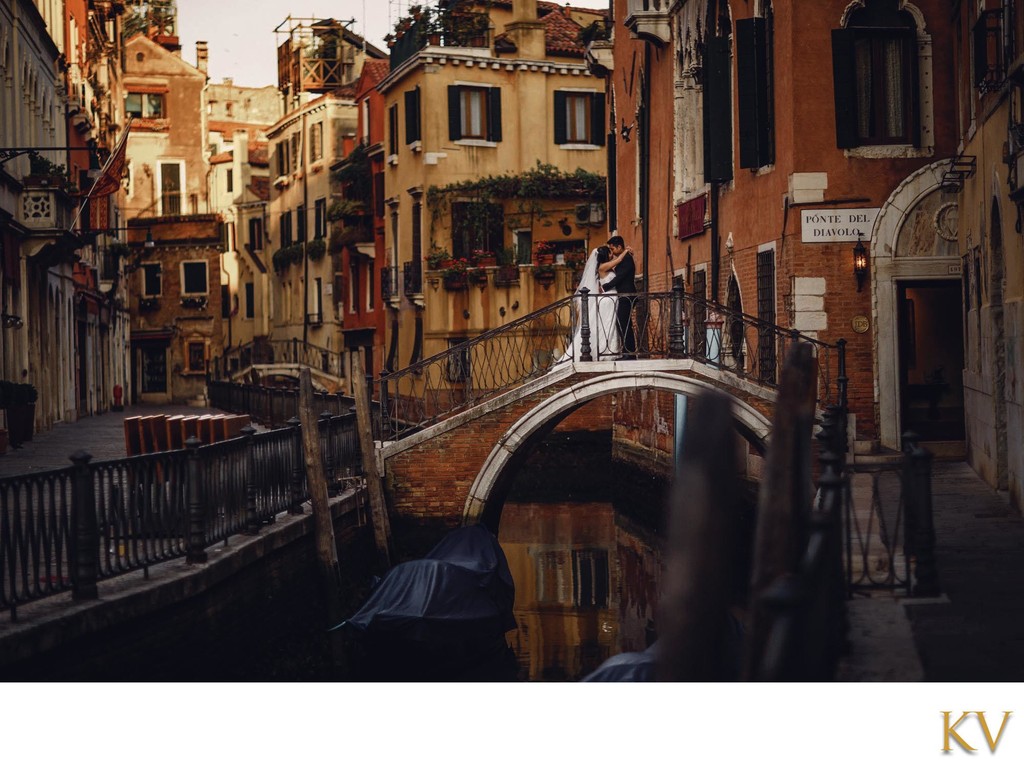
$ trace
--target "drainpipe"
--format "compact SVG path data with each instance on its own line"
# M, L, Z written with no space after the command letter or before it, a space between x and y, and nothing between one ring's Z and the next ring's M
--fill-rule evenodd
M645 40L644 49L644 73L643 88L641 96L642 105L640 118L642 165L640 169L640 213L641 225L643 292L649 292L649 262L650 228L649 212L650 206L649 188L651 179L650 174L650 143L651 135L650 131L651 69L651 43Z
M710 182L711 249L711 300L715 302L719 300L718 291L719 285L720 251L720 241L718 212L719 182Z
M307 214L308 202L308 173L306 165L307 123L308 116L304 111L302 121L302 132L300 144L300 155L299 160L303 170L303 199L302 203L303 207L302 213L303 227L303 263L304 269L303 292L303 342L308 343L309 281L309 259L306 251L308 224Z

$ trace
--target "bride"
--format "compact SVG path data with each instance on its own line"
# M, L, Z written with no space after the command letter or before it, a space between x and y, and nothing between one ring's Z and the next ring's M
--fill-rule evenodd
M554 364L578 360L582 355L582 298L580 293L583 288L588 289L588 316L590 332L590 349L592 358L596 360L615 360L621 352L621 337L618 331L616 318L617 298L614 288L602 291L601 283L613 280L617 259L612 259L608 247L602 244L591 253L584 267L579 285L574 293L573 310L573 332L572 339L565 353Z

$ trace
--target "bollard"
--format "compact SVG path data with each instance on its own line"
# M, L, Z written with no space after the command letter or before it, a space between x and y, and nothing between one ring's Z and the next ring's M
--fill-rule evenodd
M255 448L254 436L257 431L250 424L240 430L240 434L246 439L247 464L246 489L246 518L245 533L249 535L256 535L260 528L260 522L257 516L257 490Z
M669 353L672 358L684 358L686 353L685 336L685 327L683 317L683 289L682 280L677 277L673 283L671 294L670 320L669 331Z
M292 417L285 423L292 428L293 464L289 512L296 514L303 512L302 503L303 499L302 482L304 464L302 448L301 421L296 417Z
M74 550L72 561L72 595L74 600L92 600L98 597L97 584L99 565L99 531L97 525L93 479L89 464L92 456L82 449L69 456L74 465L72 489L73 536L72 543Z
M581 326L580 330L581 340L581 351L580 360L588 362L593 360L590 338L591 338L591 330L589 320L589 289L585 287L580 289L581 305Z
M189 520L186 549L186 562L190 564L199 564L207 562L207 554L205 550L205 508L202 464L199 452L201 441L193 436L186 440L185 445L188 450L188 498Z

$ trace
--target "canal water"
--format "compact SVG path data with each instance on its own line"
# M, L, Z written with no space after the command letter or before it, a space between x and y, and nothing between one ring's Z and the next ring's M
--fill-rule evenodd
M643 651L654 638L661 571L661 545L669 483L659 475L612 459L611 432L599 433L555 433L537 447L518 476L501 515L498 538L507 557L516 588L515 617L518 628L506 635L518 663L520 681L576 681L586 676L615 653Z

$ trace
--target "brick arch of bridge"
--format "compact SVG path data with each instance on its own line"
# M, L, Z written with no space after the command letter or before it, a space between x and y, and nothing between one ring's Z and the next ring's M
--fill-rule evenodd
M572 372L503 399L497 399L401 441L385 445L381 452L391 510L398 519L461 521L465 524L482 522L496 529L498 516L517 470L531 450L567 416L595 398L621 392L648 389L690 396L713 390L731 394L737 431L757 451L763 454L770 427L768 416L751 402L769 408L762 399L745 400L744 395L708 380L669 372L621 371L602 374Z

